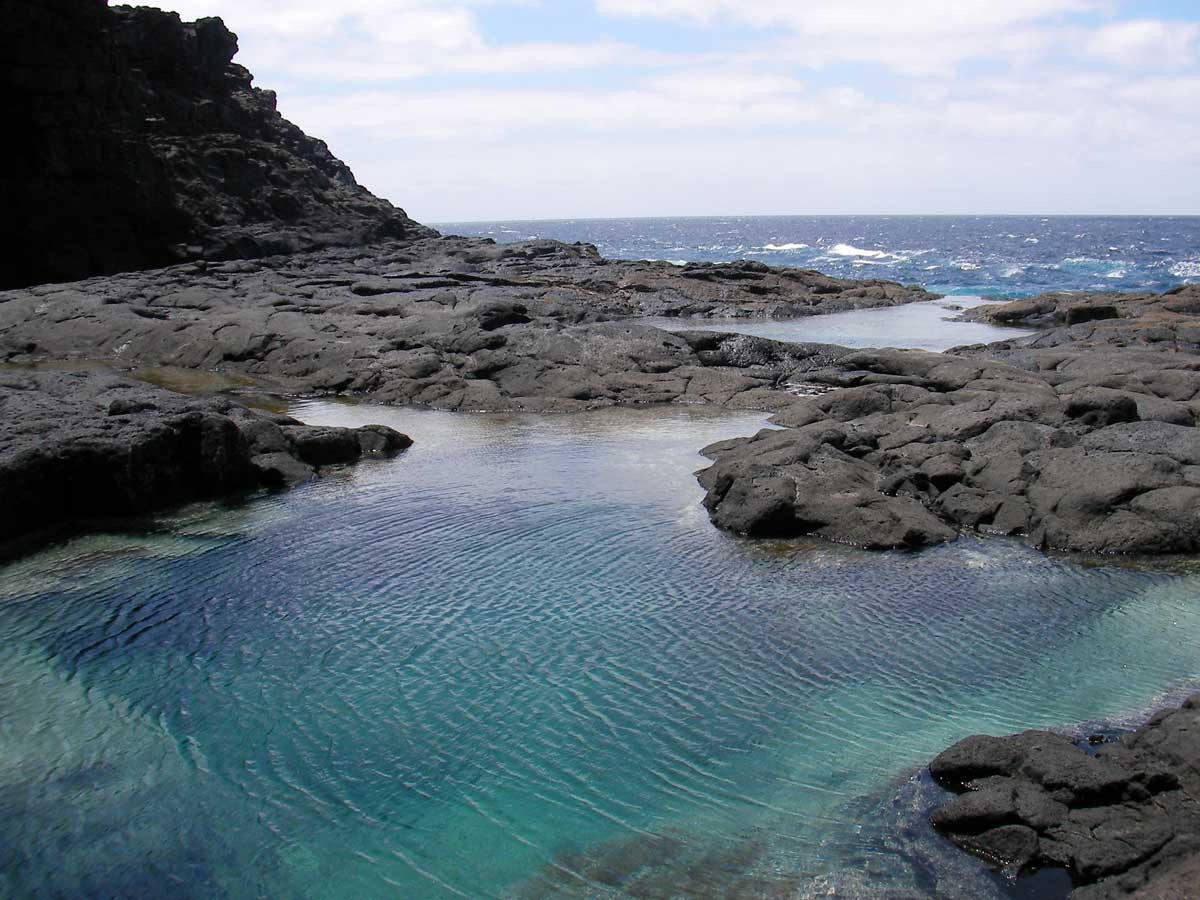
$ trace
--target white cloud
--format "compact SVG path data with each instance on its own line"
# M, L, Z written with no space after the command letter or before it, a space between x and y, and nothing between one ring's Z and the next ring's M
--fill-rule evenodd
M1086 54L1113 65L1130 68L1179 68L1195 63L1197 39L1200 35L1200 26L1195 24L1146 19L1111 24L1096 30L1086 43Z
M782 44L793 63L823 67L838 62L876 63L912 74L941 74L968 60L984 58L1023 59L1063 41L1053 28L1064 16L1097 10L1101 0L908 0L901 5L893 0L689 0L596 0L598 10L607 15L656 18L709 26L727 22L765 29L784 29L793 39Z
M498 74L578 70L618 65L663 65L673 57L612 41L592 41L576 43L539 42L493 45L484 40L474 10L481 6L526 5L529 0L462 0L450 3L433 0L298 0L281 5L273 0L162 0L163 7L178 12L185 20L217 15L239 36L241 62L254 71L340 84L398 81L439 74Z
M698 70L651 79L636 88L617 90L468 90L421 93L371 91L339 96L295 97L282 102L284 111L302 126L310 127L317 133L351 133L411 140L499 141L536 135L590 135L604 137L642 133L673 132L700 133L734 129L782 128L819 120L829 101L822 96L809 98L801 82L791 79L724 71Z
M356 22L366 29L364 37L408 44L446 47L478 44L480 39L470 7L485 4L478 1L445 3L434 0L292 0L284 4L266 0L163 0L161 7L178 12L185 20L208 16L220 16L232 30L312 39L328 37L331 33Z
M255 45L253 67L269 71L276 77L281 75L338 86L402 81L430 75L498 75L528 73L564 72L620 66L660 67L675 61L671 55L647 51L632 45L604 41L586 44L536 43L471 47L452 52L429 52L427 47L404 52L390 46L374 48L374 52L366 53L344 46L323 46L310 53L296 54L294 45L285 40L270 40Z

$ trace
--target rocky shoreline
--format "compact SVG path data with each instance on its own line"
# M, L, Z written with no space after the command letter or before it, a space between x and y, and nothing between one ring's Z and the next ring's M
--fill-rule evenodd
M3 149L0 188L7 214L0 225L5 252L0 263L0 287L74 280L92 275L163 266L189 259L235 259L434 234L358 184L349 169L323 144L280 116L274 92L253 87L251 73L233 61L238 40L217 17L184 23L177 14L147 7L109 6L107 0L41 0L7 5L1 106L10 136Z
M699 475L714 523L747 536L809 534L873 549L913 548L954 539L963 530L1017 536L1039 548L1094 553L1188 553L1200 548L1200 433L1195 426L1200 409L1200 287L1190 286L1161 296L1104 297L1062 295L981 308L972 312L999 322L1055 326L1024 339L955 349L943 355L911 350L853 350L824 347L803 358L788 380L818 395L793 401L772 419L780 428L705 448L714 464ZM1096 309L1118 313L1103 319Z
M291 486L316 478L324 466L354 462L366 456L392 456L411 445L411 439L385 426L371 425L356 429L307 426L290 417L252 410L224 399L194 399L150 385L104 374L0 371L0 416L6 425L0 432L0 493L6 513L0 525L0 558L29 549L44 540L103 521L145 514L172 505L259 489Z
M667 263L603 261L593 247L544 241L499 245L480 239L430 238L423 240L217 264L199 263L0 293L0 361L19 363L83 357L127 368L167 365L235 373L266 381L289 393L353 393L378 402L467 411L572 411L624 403L709 402L755 408L777 408L786 397L772 395L787 374L784 349L762 350L771 342L670 334L638 323L639 316L812 314L913 302L933 295L889 283L842 281L810 272L778 269L751 262L677 267Z
M605 260L592 245L537 241L512 244L438 235L363 188L327 147L278 116L273 93L253 87L250 72L232 62L238 41L217 18L188 23L160 10L108 7L105 0L53 0L20 8L5 77L7 119L30 141L3 169L8 210L0 298L0 554L22 552L65 528L198 499L302 483L329 466L396 454L412 441L389 428L317 428L221 399L190 397L113 374L32 368L84 360L131 373L164 366L227 375L284 395L332 394L454 411L563 413L614 405L680 402L772 411L775 428L705 448L713 464L699 474L714 525L746 536L810 535L872 549L915 548L953 539L964 530L1018 537L1040 548L1095 553L1193 553L1200 543L1200 285L1156 295L1050 295L967 311L973 320L1038 328L1032 337L935 353L793 343L701 330L669 333L639 322L640 317L795 317L931 300L924 290L881 281L850 281L750 262L703 264ZM1067 866L1085 899L1185 897L1200 868L1199 696L1093 753L1049 732L966 739L931 763L933 777L962 794L934 817L937 827L963 848L1012 867Z
M1048 731L1030 731L1007 737L972 736L950 747L929 764L932 778L958 796L933 814L933 826L956 845L1014 873L1047 867L1065 867L1076 886L1071 900L1109 900L1126 897L1153 900L1191 897L1200 866L1200 697L1195 694L1178 707L1160 711L1139 728L1113 741L1096 735L1082 742Z

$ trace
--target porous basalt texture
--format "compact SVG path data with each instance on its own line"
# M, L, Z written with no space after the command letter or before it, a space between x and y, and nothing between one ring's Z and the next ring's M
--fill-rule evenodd
M152 386L108 375L80 373L0 371L0 496L5 510L0 520L0 552L27 548L50 529L86 519L136 515L191 500L210 498L261 487L285 487L315 478L321 466L354 462L366 455L390 456L411 445L411 439L385 426L371 425L356 429L306 426L293 418L251 410L224 399L194 399Z
M1163 711L1131 734L1093 749L1051 732L1031 731L1008 737L973 736L954 745L930 763L930 773L940 784L960 794L934 813L933 825L957 845L1014 871L1043 866L1066 866L1078 886L1071 900L1113 900L1125 897L1162 900L1195 896L1195 879L1200 866L1200 694L1179 708Z
M148 8L108 7L105 0L8 1L2 7L6 33L0 49L0 111L6 124L6 140L0 144L0 204L6 212L0 225L0 287L76 279L95 274L167 265L186 258L230 259L431 234L389 203L368 193L326 146L278 115L274 92L253 88L250 72L232 62L238 39L215 17L184 24L176 14Z
M1060 326L1025 339L957 349L945 354L897 350L823 350L785 378L785 382L813 394L776 413L774 422L785 427L706 448L715 464L700 474L709 511L717 525L743 534L811 534L871 548L910 548L953 539L963 529L1022 537L1039 548L1102 553L1181 553L1200 548L1200 361L1200 286L1153 298L1106 297L1122 316L1110 320L1088 315L1069 325L1070 309L1097 306L1093 298L1055 300ZM1020 309L1043 309L1036 301L1021 301Z

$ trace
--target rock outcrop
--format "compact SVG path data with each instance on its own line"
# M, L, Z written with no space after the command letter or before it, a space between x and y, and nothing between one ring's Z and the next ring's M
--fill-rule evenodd
M634 317L648 312L770 314L781 306L817 311L883 305L927 298L923 292L880 283L860 283L753 264L699 265L682 269L666 263L604 261L592 246L543 241L501 245L478 239L439 238L219 264L201 263L0 293L0 361L21 362L78 357L103 360L122 368L166 365L240 373L289 393L350 392L381 402L468 411L525 410L559 412L629 403L679 401L774 409L790 400L778 387L792 357L783 345L757 339L673 334L639 323Z
M1149 900L1195 896L1195 877L1200 871L1200 698L1197 694L1177 709L1162 711L1141 728L1117 740L1088 745L1051 732L1032 731L1009 737L970 736L942 753L928 767L936 781L960 795L933 815L934 826L959 846L1012 871L1049 866L1065 866L1078 886L1071 900L1113 900L1129 896Z
M1011 306L1064 324L1029 338L932 354L919 351L821 348L783 379L794 389L814 394L777 413L774 422L785 427L706 448L715 465L700 474L709 511L717 525L743 534L811 534L872 548L915 547L954 538L963 529L1022 537L1040 548L1103 553L1168 553L1200 550L1200 327L1200 286L1153 298L1107 297L1105 303L1123 311L1117 319L1070 315L1073 308L1097 309L1094 298L1057 299L1053 310L1034 300ZM1005 322L1003 306L988 312Z
M150 8L107 7L107 0L42 0L4 3L5 37L0 53L0 109L8 134L0 149L0 197L5 213L0 229L0 287L73 280L95 274L168 265L187 258L230 259L294 252L332 245L357 246L368 242L433 233L357 184L351 172L327 147L278 115L274 92L253 88L250 72L232 62L238 39L216 17L183 24L177 15Z
M410 438L384 426L372 425L357 429L306 426L290 417L254 411L223 399L194 399L149 385L103 374L0 370L0 492L5 512L0 519L0 553L26 548L51 529L85 520L138 515L178 503L264 487L284 487L315 478L321 467L356 461L366 455L390 456L412 444Z

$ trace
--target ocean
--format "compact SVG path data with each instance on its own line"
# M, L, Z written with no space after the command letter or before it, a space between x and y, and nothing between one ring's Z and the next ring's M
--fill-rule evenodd
M937 293L1019 298L1051 290L1088 291L1162 291L1178 284L1200 281L1200 217L1111 217L811 216L807 217L755 217L592 219L436 224L443 233L482 236L504 243L538 237L592 243L608 258L656 259L682 262L754 259L772 265L817 269L831 275L850 278L877 278L919 285Z

